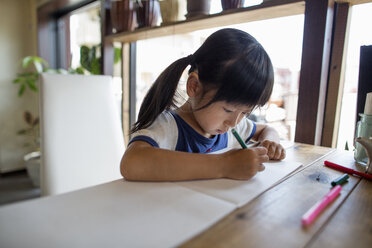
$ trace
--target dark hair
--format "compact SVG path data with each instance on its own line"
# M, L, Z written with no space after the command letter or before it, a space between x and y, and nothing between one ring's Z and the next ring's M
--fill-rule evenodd
M131 133L149 127L162 112L176 106L174 98L179 80L183 72L188 65L192 65L190 71L197 71L200 81L207 90L216 89L217 91L212 100L201 108L203 108L217 101L225 101L232 104L240 104L252 106L264 106L271 96L273 86L274 76L272 64L268 55L259 42L253 37L247 33L237 29L227 28L217 31L209 36L200 48L192 55L180 59L174 62L164 70L156 80L148 92L143 101L139 113L138 120L134 125Z

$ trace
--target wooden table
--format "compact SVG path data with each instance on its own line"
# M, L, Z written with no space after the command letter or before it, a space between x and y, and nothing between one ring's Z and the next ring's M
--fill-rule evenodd
M304 166L276 185L239 208L226 201L182 187L174 183L136 183L120 180L65 194L33 200L0 208L0 247L123 247L124 242L129 247L172 247L178 245L183 248L188 247L289 247L345 247L349 248L372 247L372 182L351 176L334 202L326 208L311 225L306 228L301 227L301 216L331 189L330 182L344 173L323 166L324 160L328 160L348 166L355 166L352 152L340 151L329 148L300 144L296 144L287 150L287 161L301 161Z
M352 176L344 186L340 196L306 229L301 226L301 216L330 190L330 182L344 173L327 168L323 164L326 159L345 165L356 167L352 152L343 151L322 147L301 144L297 144L287 150L287 160L300 161L305 165L303 169L272 189L264 193L243 207L234 211L225 218L204 232L179 247L187 247L275 247L354 247L372 247L372 182Z

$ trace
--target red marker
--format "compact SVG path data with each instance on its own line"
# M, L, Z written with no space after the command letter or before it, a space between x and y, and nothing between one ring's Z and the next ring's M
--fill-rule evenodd
M359 176L365 178L369 180L372 180L372 175L365 173L361 172L345 167L328 161L324 161L325 166L329 167L336 170L344 172L350 174L358 175Z

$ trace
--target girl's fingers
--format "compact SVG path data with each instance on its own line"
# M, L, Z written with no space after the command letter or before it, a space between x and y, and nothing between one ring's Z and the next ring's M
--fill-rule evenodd
M262 155L258 157L258 162L261 164L265 162L268 162L270 159L268 155L266 154Z
M281 155L279 159L282 160L286 157L286 152L284 148L283 149Z
M275 147L273 146L273 142L267 140L263 140L265 141L261 142L260 147L263 147L267 149L267 153L270 158L272 158L274 156L275 152Z
M253 148L256 153L258 157L258 162L261 164L265 162L268 162L270 158L267 153L267 149L264 147L255 147L257 148Z
M268 148L268 155L271 159L272 158L275 156L276 148L275 146L271 144Z
M255 150L258 155L262 155L267 154L267 150L268 152L267 148L263 147L259 146L261 147L256 147L251 149Z
M265 147L267 150L267 155L268 155L270 159L279 160L281 160L285 158L285 150L280 144L266 140L261 143L262 147Z
M277 149L275 154L274 159L279 160L281 160L285 158L286 154L285 149L280 145Z
M265 166L263 164L259 164L258 169L258 171L262 171L265 170Z
M278 150L277 148L273 157L273 159L278 160L280 160L283 152L283 149L280 147L278 147Z

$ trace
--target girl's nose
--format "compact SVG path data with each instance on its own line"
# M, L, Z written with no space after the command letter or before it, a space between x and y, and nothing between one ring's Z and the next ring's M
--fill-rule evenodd
M225 125L227 125L229 127L235 127L238 123L240 118L239 116L241 115L233 115L235 116L231 116L231 118L230 118L225 121Z

